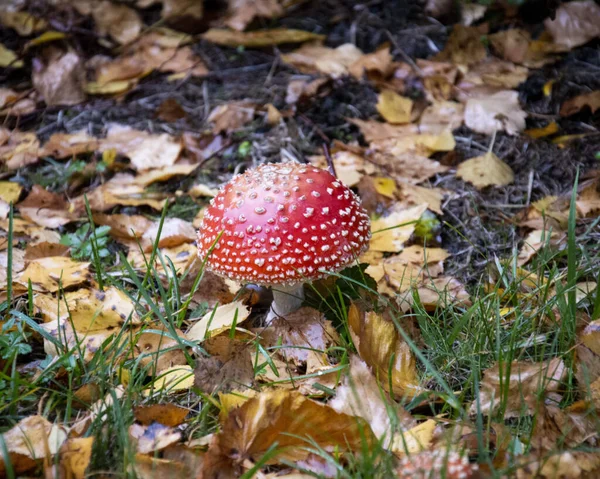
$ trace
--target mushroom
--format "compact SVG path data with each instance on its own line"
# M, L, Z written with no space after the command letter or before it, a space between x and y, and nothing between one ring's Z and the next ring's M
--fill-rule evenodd
M326 170L298 163L270 163L258 166L232 178L210 202L199 230L199 256L207 259L207 265L212 271L238 281L272 287L274 299L267 321L277 316L284 316L299 308L304 298L303 283L326 277L328 273L343 269L367 249L370 238L370 225L369 218L357 195Z

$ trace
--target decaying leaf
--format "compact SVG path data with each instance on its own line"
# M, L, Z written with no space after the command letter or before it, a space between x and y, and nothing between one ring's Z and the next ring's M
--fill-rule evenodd
M390 90L383 90L378 97L377 110L386 121L393 124L409 123L411 120L412 107L413 103L409 98L403 97Z
M66 476L75 479L84 479L86 475L86 470L88 467L92 454L92 450L94 443L94 437L89 437L81 438L73 437L66 440L62 445L59 451L60 461L60 465Z
M37 162L39 157L39 152L40 144L35 134L30 132L22 132L15 130L11 132L3 129L6 133L6 136L0 134L0 163L4 163L10 169L17 169Z
M209 122L214 124L213 131L216 135L221 132L232 132L242 127L251 122L254 117L256 107L254 104L247 102L235 102L215 107L211 112L207 120Z
M67 438L67 432L65 428L51 423L42 416L36 415L26 417L2 435L2 441L9 455L13 470L20 475L36 466L36 461L47 459L51 460L54 455L58 452ZM6 470L6 465L4 461L4 454L0 458L0 473L4 474Z
M443 62L448 61L456 65L471 65L484 59L487 55L486 48L482 41L482 37L487 31L487 26L477 27L467 27L459 25L455 25L443 51L433 59Z
M30 193L23 201L18 204L18 209L22 217L41 226L54 229L76 220L76 217L69 211L68 204L61 196L45 190L38 185L34 185Z
M126 44L132 42L140 35L143 25L142 21L138 13L126 5L104 0L93 6L92 13L98 31L100 35L109 35L120 44Z
M0 67L5 68L9 67L16 68L22 68L24 64L22 60L19 60L15 52L7 48L4 44L0 43Z
M546 19L545 24L546 29L550 32L555 42L570 49L584 44L600 35L600 6L592 0L584 0L565 3L560 5L556 12L554 19Z
M490 186L504 186L510 184L514 181L514 173L510 167L496 156L493 152L489 152L485 154L465 161L460 164L456 171L456 176L466 181L471 183L476 187L480 189Z
M283 7L278 0L228 0L229 12L228 16L225 21L226 25L233 29L243 31L250 22L257 17L268 18L275 18L279 16L283 13Z
M137 452L141 454L152 454L180 441L181 437L181 432L163 424L159 423L154 423L149 425L144 425L134 424L129 427L129 436L133 441L136 446Z
M155 404L147 406L137 406L134 411L135 419L143 425L148 426L154 422L162 424L169 427L174 427L178 426L184 422L185 418L189 413L189 410L171 403L164 404Z
M85 75L81 58L73 51L61 52L60 50L49 47L42 58L37 58L33 65L32 81L38 93L48 106L61 105L74 105L85 101L84 85Z
M530 232L523 241L523 245L518 255L517 265L522 266L529 262L537 253L542 248L546 246L556 246L564 239L564 235L556 231L552 231L541 229L539 230L535 230Z
M250 312L246 306L240 301L236 301L232 303L220 306L209 312L194 324L190 330L186 334L188 339L192 341L204 341L207 335L211 336L219 334L230 329L234 323L240 324L249 316Z
M293 66L306 73L315 73L320 72L335 78L348 74L353 65L360 60L363 54L355 45L347 43L336 48L325 47L318 44L308 44L293 52L281 56L282 61Z
M378 219L371 222L372 237L370 244L370 251L393 252L401 251L406 241L410 238L414 231L416 223L428 207L425 203L408 209L399 209L390 213L389 215Z
M373 371L383 389L399 397L411 397L423 391L420 387L418 382L415 359L409 346L402 338L394 322L381 316L374 312L363 313L353 304L347 318L353 334L353 339L360 356Z
M308 438L327 452L353 450L357 450L374 439L369 426L356 417L336 412L330 407L310 400L298 393L284 390L276 390L262 393L248 400L238 407L230 410L222 426L221 432L216 435L211 443L205 460L203 472L205 478L215 478L220 474L233 474L240 471L245 460L258 461L263 455L276 441L277 445L276 452L269 457L268 463L284 460L299 461L307 458L311 452L307 449Z
M43 146L39 154L41 156L51 156L58 159L73 157L83 153L93 152L99 148L100 140L89 135L83 131L70 134L64 133L54 133Z
M20 36L29 36L36 32L46 29L48 25L47 21L41 18L37 17L26 11L21 11L17 8L5 8L11 4L5 4L1 10L0 8L0 23L7 28L13 28Z
M486 415L490 415L503 408L505 418L518 417L524 414L533 414L545 396L551 393L558 392L561 382L567 373L566 368L562 360L558 358L540 363L533 363L514 361L510 363L500 363L486 370L481 383L479 396L471 405L471 414L482 413Z
M579 95L566 101L561 105L560 112L560 116L569 116L579 112L586 107L590 109L593 115L600 107L600 90L597 90L590 93Z
M182 391L189 390L194 384L194 376L193 369L188 365L177 365L160 372L150 386L144 390L144 395L150 395L154 393L165 394L172 394Z
M167 218L162 223L156 222L148 226L141 238L142 246L145 252L150 252L155 244L160 248L171 248L179 246L186 243L194 242L197 238L197 234L195 228L188 222L178 218Z
M34 290L51 292L55 292L62 288L66 288L84 283L90 279L89 274L90 262L78 262L68 258L60 256L61 257L49 257L37 259L30 262L17 281L25 286L31 281Z
M217 44L232 47L237 47L241 46L253 48L258 48L275 45L290 43L302 43L308 41L317 41L325 39L324 35L317 34L301 30L287 29L279 29L261 30L249 32L221 29L211 29L202 35L204 39Z
M465 109L465 124L474 131L491 135L496 131L505 131L511 135L515 135L525 128L525 122L526 114L521 108L518 101L518 92L509 90L496 93L486 97L482 97L472 98L467 101Z

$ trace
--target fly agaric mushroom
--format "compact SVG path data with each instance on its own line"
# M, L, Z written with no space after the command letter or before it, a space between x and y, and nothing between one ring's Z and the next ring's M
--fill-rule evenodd
M367 249L370 237L370 222L358 196L327 171L308 165L293 163L264 164L235 177L221 188L208 207L199 230L199 254L202 259L208 255L207 264L212 271L238 281L273 287L274 300L267 321L278 315L284 316L299 308L304 298L303 283L323 278L330 272L339 271L352 262Z

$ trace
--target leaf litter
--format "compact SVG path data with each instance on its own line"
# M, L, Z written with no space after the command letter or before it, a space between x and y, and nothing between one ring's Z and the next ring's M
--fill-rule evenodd
M51 391L75 380L79 416L66 420L50 408L10 407L10 418L0 423L6 453L0 471L82 478L103 469L97 452L116 409L126 404L130 414L122 426L133 453L125 467L143 477L165 475L206 477L247 475L289 477L307 470L325 474L331 466L353 468L364 449L389 451L393 477L486 477L487 467L473 444L445 443L438 437L469 429L473 418L486 415L497 432L512 418L534 418L530 434L509 432L517 477L582 477L600 466L597 453L573 450L596 445L597 428L591 413L597 404L597 377L586 378L582 368L595 364L599 352L597 316L590 315L598 283L589 271L576 279L533 271L542 256L564 252L569 226L568 192L540 186L533 165L528 196L516 218L523 240L510 269L490 251L487 261L500 270L484 286L498 304L501 330L524 310L540 325L536 336L517 339L522 358L485 365L477 391L445 390L429 360L436 352L425 342L440 311L469 315L472 304L482 305L477 289L446 271L458 251L441 233L456 198L502 195L512 202L522 187L524 171L504 144L523 132L536 142L573 127L568 118L596 113L598 85L551 100L556 108L541 125L523 98L533 70L598 37L595 3L584 0L560 5L541 36L525 28L498 28L486 10L461 7L465 26L455 25L442 51L425 59L404 52L390 31L391 43L365 44L358 29L359 41L331 40L331 31L297 20L291 2L234 0L214 19L198 1L54 3L93 30L91 54L70 41L82 31L55 32L57 21L16 7L0 11L0 24L24 37L0 46L0 63L9 73L0 92L0 114L7 119L0 133L0 250L2 298L17 314L4 307L0 327L10 342L0 342L1 385L11 383L14 395L26 389L12 370ZM309 158L316 166L334 168L340 180L358 191L371 217L371 249L360 258L369 288L334 276L312 286L321 300L266 325L262 320L270 298L264 289L230 283L204 270L196 251L196 229L207 200L231 174L268 159ZM571 337L579 357L549 352L541 359L529 350L565 312L555 306L571 295L576 301ZM260 71L259 59L272 58L261 90L275 89L266 100L258 90L219 94L212 80L235 83L219 65L237 57L250 60L238 73ZM375 92L343 111L344 126L338 131L312 114L316 102L334 111L331 98L347 80ZM99 128L76 121L104 102L114 108L147 102L153 113L138 123L116 115ZM597 176L587 174L574 195L577 227L590 226L600 210ZM32 128L30 120L46 107L61 109L59 126ZM73 368L97 368L108 365L108 382L76 376ZM31 173L37 168L59 176L53 187ZM498 445L494 465L505 466L507 452ZM504 291L503 279L509 274L518 290ZM150 9L163 19L156 26L148 23ZM565 390L575 376L576 385L570 397ZM29 76L26 82L14 82L11 75ZM528 443L530 454L513 454ZM334 149L320 156L322 142ZM189 103L190 89L202 102ZM281 47L276 57L265 52Z

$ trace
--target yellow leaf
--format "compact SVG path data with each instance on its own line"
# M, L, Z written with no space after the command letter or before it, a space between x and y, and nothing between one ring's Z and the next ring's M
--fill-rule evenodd
M154 393L168 394L175 393L179 391L188 390L194 386L194 370L188 365L180 365L178 366L174 366L161 372L153 382L152 385L143 391L144 396L148 396Z
M91 95L114 95L127 92L137 85L137 79L132 79L130 80L118 80L100 83L95 81L87 82L84 88L85 92Z
M412 235L414 231L416 223L428 207L425 203L411 208L394 211L387 216L378 219L371 222L371 226L372 236L370 246L370 251L393 252L398 252L403 248L404 244Z
M31 261L19 278L17 282L25 286L31 281L34 290L52 292L58 291L59 287L66 288L86 282L89 278L89 262L78 262L66 257L46 257Z
M17 183L6 181L0 181L0 199L7 203L16 203L20 196L22 189L22 187Z
M15 29L20 36L28 36L35 32L40 31L46 28L48 24L44 19L36 17L25 11L19 11L10 9L12 10L0 10L0 23L6 27Z
M51 30L43 33L39 36L27 42L25 46L25 50L29 49L29 48L47 43L58 40L66 38L68 36L63 32Z
M413 102L409 98L403 97L390 90L383 90L378 97L377 109L384 119L390 123L396 124L403 123L410 123L412 107Z
M379 177L373 178L375 188L378 193L389 198L394 199L397 191L397 187L396 183L393 178Z
M208 313L193 325L191 329L186 334L187 338L192 341L203 341L207 336L214 336L230 329L235 321L237 325L242 322L249 316L250 312L241 300L220 306Z
M525 134L534 139L541 138L552 135L558 132L560 127L558 125L554 120L544 127L528 129L524 131Z
M246 47L257 48L289 43L302 43L307 41L320 40L324 39L326 35L316 34L308 31L289 29L274 29L245 32L223 29L212 28L202 35L202 38L216 44L232 47L237 47L242 46Z
M84 479L86 470L90 462L94 441L94 437L87 437L85 438L71 438L64 442L59 451L61 467L64 468L67 477L74 479Z
M115 161L117 156L117 152L115 148L109 148L102 152L102 161L109 167L113 165Z
M391 450L397 455L413 454L429 448L431 444L436 424L436 420L430 419L421 423L405 432L402 432L395 436L393 442Z
M543 89L542 90L545 97L549 97L552 93L553 85L555 84L556 80L557 79L553 79L548 81L543 85Z
M489 152L485 154L465 161L458 166L456 172L457 177L471 183L479 189L489 186L504 186L510 184L514 181L514 173L510 167L496 156L493 152Z
M7 48L0 42L0 67L7 68L5 67L21 68L24 66L23 61L17 59L17 55L11 50Z
M149 425L155 422L171 427L176 427L183 423L190 411L186 408L180 407L174 404L169 403L165 404L156 404L145 406L136 406L134 410L135 419L143 425Z

